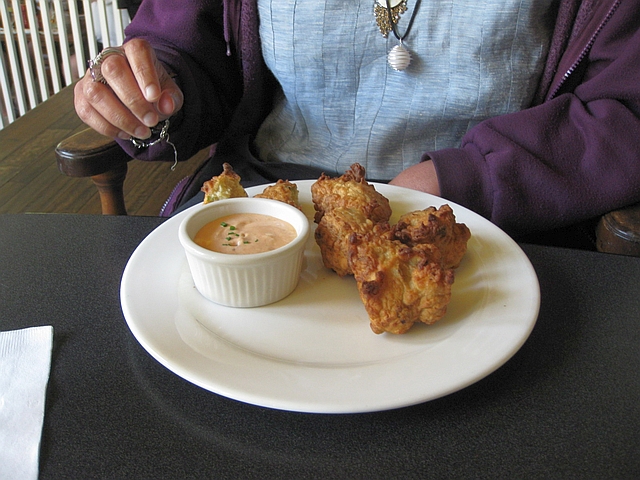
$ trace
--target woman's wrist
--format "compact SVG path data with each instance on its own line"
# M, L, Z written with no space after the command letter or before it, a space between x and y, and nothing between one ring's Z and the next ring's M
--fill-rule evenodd
M435 166L431 160L427 160L406 169L391 180L390 184L413 189L439 196L440 192L439 182L436 172Z

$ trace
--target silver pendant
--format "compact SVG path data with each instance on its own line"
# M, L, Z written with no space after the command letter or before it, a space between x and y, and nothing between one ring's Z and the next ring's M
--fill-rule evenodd
M388 63L394 70L398 71L402 71L406 69L409 65L411 61L411 54L402 44L398 44L392 48L388 55Z

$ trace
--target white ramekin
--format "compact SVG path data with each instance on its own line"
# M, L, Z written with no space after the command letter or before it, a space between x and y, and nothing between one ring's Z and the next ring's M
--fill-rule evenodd
M233 198L195 206L183 220L179 229L179 239L185 251L189 266L196 288L205 298L222 305L234 307L253 307L265 305L278 301L290 294L296 288L301 272L305 247L309 233L309 221L299 209L279 201L257 198ZM193 240L197 232L207 223L221 217L236 213L255 213L269 215L289 222L296 229L297 237L287 245L268 252L253 254L229 254L214 252L197 245Z

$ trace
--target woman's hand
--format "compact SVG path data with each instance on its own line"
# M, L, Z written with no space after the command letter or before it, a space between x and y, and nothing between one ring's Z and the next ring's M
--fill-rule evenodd
M133 39L122 46L125 56L111 54L103 59L100 69L107 85L93 80L89 69L85 75L76 85L74 91L74 103L77 114L85 123L103 135L127 139L132 136L143 139L147 138L151 135L150 128L176 113L182 107L184 100L183 94L161 63L157 60L155 52L147 41L139 39Z
M440 188L434 164L431 160L427 160L406 169L389 182L392 185L401 186L421 191L435 195L440 197Z

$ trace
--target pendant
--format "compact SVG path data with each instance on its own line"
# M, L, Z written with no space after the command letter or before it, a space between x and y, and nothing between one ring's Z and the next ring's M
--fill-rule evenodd
M374 7L374 13L376 18L376 22L380 31L384 38L387 38L388 34L392 31L392 25L389 20L389 13L386 7L386 0L376 0ZM398 23L401 14L407 10L407 0L388 0L391 8L391 14L394 24Z
M409 65L411 61L411 55L409 51L401 43L392 48L388 55L388 63L394 70L398 71L402 71L406 69Z

